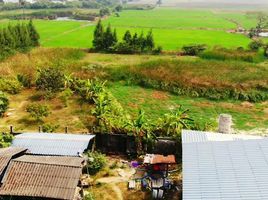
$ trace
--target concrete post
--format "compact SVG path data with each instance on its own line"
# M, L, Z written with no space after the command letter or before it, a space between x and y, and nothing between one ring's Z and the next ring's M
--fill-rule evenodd
M228 114L220 114L219 119L219 130L217 130L221 133L230 134L232 133L232 116Z

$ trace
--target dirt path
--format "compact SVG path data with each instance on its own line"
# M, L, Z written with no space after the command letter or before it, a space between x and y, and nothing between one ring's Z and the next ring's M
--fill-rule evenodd
M117 197L116 199L119 200L123 200L123 198L124 200L123 195L119 187L115 184L111 184L111 187L114 191Z

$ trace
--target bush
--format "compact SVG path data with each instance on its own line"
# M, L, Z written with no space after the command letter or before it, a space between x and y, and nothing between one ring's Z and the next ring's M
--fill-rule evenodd
M42 121L43 118L48 116L50 113L49 108L48 106L37 103L32 103L27 106L26 110L30 115L32 117L37 121Z
M201 45L195 44L193 45L183 46L182 50L183 50L184 55L195 56L202 52L206 50L207 46L206 48L206 45Z
M59 69L53 68L46 68L48 69L43 69L39 71L39 75L37 80L36 83L37 88L42 90L46 90L54 92L57 92L61 90L64 86L64 75Z
M23 74L18 74L17 76L17 80L20 82L23 87L30 88L31 86L31 79L32 81L31 77Z
M250 50L254 51L258 51L263 45L263 42L260 40L253 40L249 45Z
M202 58L205 59L209 59L225 61L226 60L234 60L248 62L258 62L262 60L264 60L254 51L248 51L241 49L234 50L230 49L220 48L215 48L212 50L206 51L198 55Z
M0 116L4 116L2 115L7 111L9 103L9 100L8 99L2 91L0 91Z
M46 133L52 133L56 131L59 127L59 125L47 124L43 124L42 127L42 131Z
M268 45L265 45L264 48L264 56L267 57L268 57Z
M85 195L83 199L86 200L94 200L94 196L90 193L89 193Z
M68 88L64 90L61 95L60 98L62 101L65 107L68 107L68 102L69 98L73 95L73 91L70 89Z
M87 162L86 168L87 168L89 174L93 175L95 174L105 167L107 163L107 160L105 155L101 153L97 152L91 152L87 153L88 158L89 158Z
M0 134L0 148L4 148L10 146L13 139L14 138L13 135L5 133L1 133L3 134Z
M22 87L18 80L14 79L1 79L0 77L0 90L6 92L10 94L17 94L21 91Z
M152 53L156 55L158 55L162 53L162 48L163 50L162 46L158 46L157 48L153 49Z

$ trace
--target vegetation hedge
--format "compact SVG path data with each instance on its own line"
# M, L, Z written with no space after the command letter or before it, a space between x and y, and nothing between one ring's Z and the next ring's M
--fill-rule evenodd
M264 59L265 58L256 51L250 51L242 49L232 50L233 49L217 48L212 49L214 50L209 50L199 54L199 58L200 57L204 59L211 59L224 61L228 60L232 60L248 62L252 63L257 62L263 61Z
M245 64L237 62L230 62L230 63L215 61L204 61L200 60L190 61L174 61L158 60L145 63L138 66L129 66L113 69L110 72L110 79L114 81L124 80L130 84L136 84L145 87L167 91L179 95L184 95L194 97L203 97L214 100L223 100L230 99L254 102L260 102L268 100L268 91L267 80L265 76L268 72L264 69L252 74L248 73L244 74L250 70L256 71L258 68L254 65L249 64L248 66ZM235 75L239 73L239 77ZM221 72L221 70L226 70Z

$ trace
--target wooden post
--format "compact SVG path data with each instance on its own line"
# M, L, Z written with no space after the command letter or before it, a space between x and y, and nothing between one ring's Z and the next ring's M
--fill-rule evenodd
M66 126L65 128L65 132L67 135L68 131L68 126Z
M39 133L42 133L42 126L39 126Z
M13 126L11 124L10 129L10 134L13 134Z

